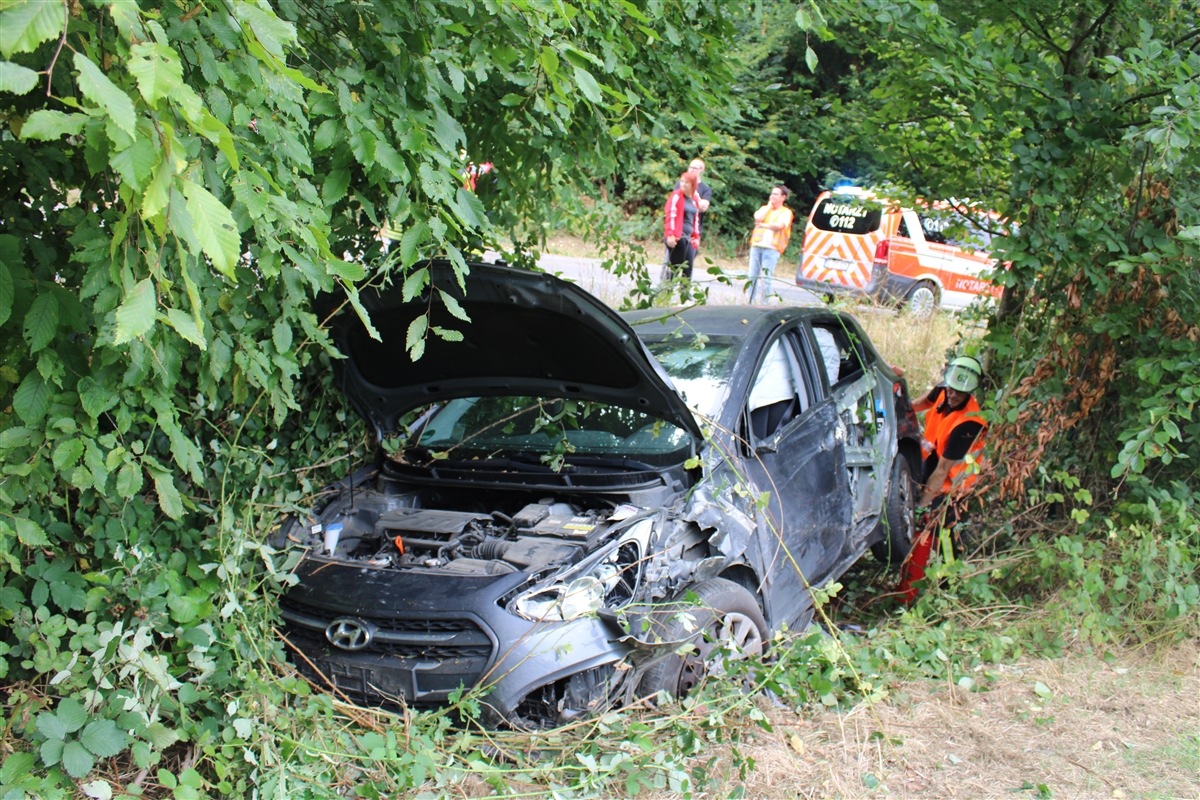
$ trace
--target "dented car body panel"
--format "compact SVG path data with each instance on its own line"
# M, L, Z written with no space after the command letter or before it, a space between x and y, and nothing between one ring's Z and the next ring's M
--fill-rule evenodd
M852 318L822 309L720 307L616 314L577 287L549 276L475 264L458 301L473 320L460 344L432 339L416 368L404 354L404 338L417 308L429 308L427 297L372 296L365 304L383 341L377 344L353 312L336 316L330 330L347 359L337 366L344 390L382 440L400 440L380 449L375 463L337 485L313 514L289 521L277 536L307 550L281 608L293 663L314 682L358 703L388 707L445 705L459 689L479 687L488 718L526 726L556 725L638 694L641 675L679 647L654 636L656 614L703 582L720 577L751 593L770 629L803 629L813 616L810 588L837 578L878 539L893 459L916 457L918 431L903 382L883 362ZM573 363L573 350L545 333L586 335L587 363ZM442 266L438 288L455 285ZM490 335L475 338L477 315Z

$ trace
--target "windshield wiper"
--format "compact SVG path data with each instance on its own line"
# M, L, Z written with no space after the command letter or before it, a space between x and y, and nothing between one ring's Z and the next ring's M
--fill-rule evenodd
M645 462L618 455L611 456L592 454L567 454L563 459L570 464L580 466L615 467L630 471L657 471L658 468Z

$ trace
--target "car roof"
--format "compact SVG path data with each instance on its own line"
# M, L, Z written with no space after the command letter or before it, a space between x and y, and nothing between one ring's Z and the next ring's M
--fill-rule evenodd
M761 307L733 305L706 305L692 307L660 309L644 309L622 312L621 316L631 325L640 337L648 339L691 333L740 339L766 337L773 329L797 320L837 317L844 316L821 307L799 307L795 306Z

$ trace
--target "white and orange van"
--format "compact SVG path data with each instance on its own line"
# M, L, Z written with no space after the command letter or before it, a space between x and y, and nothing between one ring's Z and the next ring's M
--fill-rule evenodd
M937 203L920 211L900 206L859 187L846 187L820 193L806 223L796 281L800 287L819 294L848 293L907 304L914 313L925 314L938 307L955 311L966 307L979 296L998 298L1002 289L987 278L996 263L987 252L992 235L951 204ZM984 213L980 217L996 223L996 214Z

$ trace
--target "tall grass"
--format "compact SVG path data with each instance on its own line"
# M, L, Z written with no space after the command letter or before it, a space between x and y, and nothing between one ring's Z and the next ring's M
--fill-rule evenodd
M914 397L939 381L946 363L958 349L961 341L975 337L978 333L971 325L955 314L937 312L924 319L887 308L869 305L856 305L847 308L860 322L878 351L895 368L901 370L907 379L910 391Z

